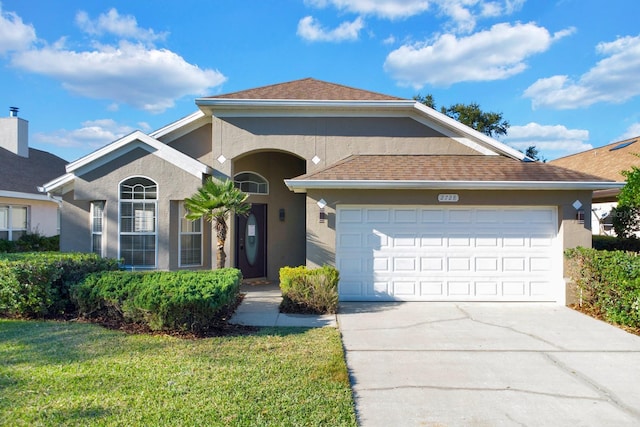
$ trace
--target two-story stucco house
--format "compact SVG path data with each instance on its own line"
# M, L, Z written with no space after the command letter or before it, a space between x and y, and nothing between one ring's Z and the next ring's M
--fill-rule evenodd
M563 249L579 245L590 246L590 224L577 222L577 209L589 209L592 190L620 187L618 183L527 159L523 154L417 102L312 79L306 79L195 100L199 111L150 134L135 132L68 165L66 174L44 185L45 191L62 197L61 246L65 251L95 251L105 256L122 258L126 266L136 269L212 268L212 226L184 220L183 200L192 195L208 175L233 179L250 197L252 212L247 218L232 219L227 251L229 265L240 267L245 277L265 277L276 280L281 266L333 264L340 270L340 298L344 300L417 300L564 301Z

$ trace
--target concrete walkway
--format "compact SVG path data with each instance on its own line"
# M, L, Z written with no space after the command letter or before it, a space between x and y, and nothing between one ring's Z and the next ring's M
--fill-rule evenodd
M354 393L359 424L364 426L640 426L640 338L563 306L527 303L413 303L341 303L338 318Z
M241 292L245 294L244 299L230 320L230 323L240 325L266 327L337 327L336 315L311 315L287 314L279 312L279 305L282 299L280 290L278 284L261 281L248 281L241 286Z

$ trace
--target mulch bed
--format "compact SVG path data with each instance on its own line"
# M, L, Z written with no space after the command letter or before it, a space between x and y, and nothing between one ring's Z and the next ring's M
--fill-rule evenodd
M250 326L238 325L227 323L244 298L244 294L240 294L235 302L231 304L221 311L218 318L203 331L197 333L188 331L155 331L150 329L147 325L127 322L120 316L98 316L94 318L85 318L67 314L59 317L47 319L52 321L87 323L97 324L108 329L121 331L130 334L138 334L171 336L186 339L198 339L214 337L248 335L253 334L261 328Z

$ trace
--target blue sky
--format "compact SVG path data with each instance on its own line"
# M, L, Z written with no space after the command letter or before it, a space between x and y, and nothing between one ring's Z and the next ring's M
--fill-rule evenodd
M30 121L30 145L72 161L136 129L150 132L196 111L193 99L310 77L405 98L432 93L438 106L477 102L483 110L501 112L511 125L507 136L500 140L520 150L535 144L547 160L640 135L640 31L637 25L640 3L635 0L265 0L98 1L0 0L0 116L12 106L20 107L20 116Z

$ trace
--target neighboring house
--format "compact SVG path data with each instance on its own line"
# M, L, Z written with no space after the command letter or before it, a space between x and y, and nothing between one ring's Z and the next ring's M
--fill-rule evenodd
M589 210L592 190L618 188L616 182L526 159L523 154L440 113L417 102L312 79L306 79L195 100L200 110L149 135L137 131L68 165L66 174L43 185L47 193L62 196L61 247L67 251L95 251L105 256L122 258L126 266L136 269L212 268L212 226L184 220L183 200L192 195L208 175L232 179L251 196L252 214L231 222L227 248L229 266L238 266L246 277L265 277L277 281L280 266L335 264L340 272L339 292L341 300L421 300L564 301L563 248L591 245L590 222L577 223L577 202Z
M11 108L9 117L0 118L0 239L9 240L16 240L26 233L31 232L46 236L51 236L59 234L59 201L39 191L37 187L65 172L66 161L50 153L28 147L28 121L18 117L18 108Z
M631 170L632 166L640 167L640 136L616 142L600 147L557 159L548 163L569 169L586 173L606 179L623 182L627 179L622 175L620 171ZM615 235L612 222L612 209L617 206L617 198L620 188L597 190L593 193L591 216L593 234Z

